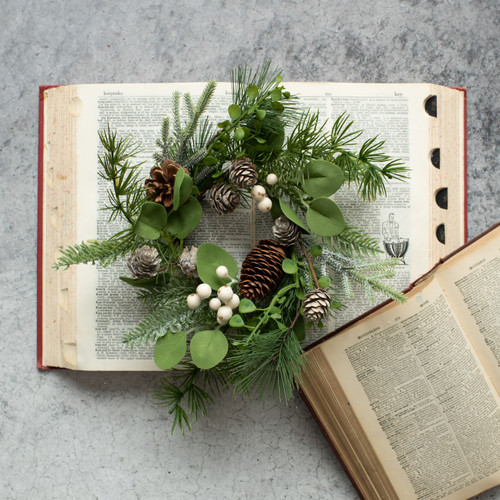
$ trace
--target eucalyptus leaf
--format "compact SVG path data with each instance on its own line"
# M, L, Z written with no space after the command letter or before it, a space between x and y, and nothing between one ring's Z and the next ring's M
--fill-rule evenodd
M220 122L218 123L217 126L218 127L222 129L223 129L228 126L230 125L230 121L228 120L224 120L226 121Z
M222 286L228 283L231 279L227 278L221 278L217 276L216 269L220 266L226 266L231 277L236 277L238 270L238 266L234 258L226 251L217 245L209 243L204 243L198 247L196 255L197 271L201 280L211 286L213 290L217 290Z
M315 244L311 249L311 252L313 257L317 257L321 255L323 251L323 248L319 245Z
M271 94L271 98L272 102L276 102L280 100L282 96L281 90L279 88L275 88L272 92Z
M166 370L172 368L180 362L186 353L187 347L187 334L183 332L173 333L169 332L157 340L154 351L154 360L156 365L160 368Z
M297 288L295 292L296 297L300 300L304 300L305 298L305 292L301 288Z
M202 216L202 208L200 202L195 197L191 197L188 203L180 206L178 210L170 214L167 227L168 231L180 239L184 239L196 228L200 221Z
M239 314L236 314L232 316L229 322L229 326L237 328L242 327L246 324L245 323L243 319Z
M313 160L308 163L304 169L304 179L302 184L305 192L314 198L317 197L326 197L330 196L338 190L342 186L344 179L344 174L342 169L333 163L323 160Z
M325 288L329 286L331 283L331 278L328 276L322 276L322 277L318 279L318 283L321 288Z
M235 141L239 141L243 140L245 136L245 132L242 127L237 127L235 131L234 132L234 139Z
M258 97L259 91L257 86L255 85L249 85L246 90L247 95L250 99L254 99Z
M303 342L305 340L306 332L305 322L303 317L301 314L297 319L293 327L293 330L297 339L299 342Z
M297 273L298 269L296 262L290 259L286 258L282 263L282 267L283 271L287 274L291 274L292 275Z
M208 166L212 166L216 164L217 164L217 160L215 157L208 155L210 156L206 156L203 160L203 165Z
M254 312L256 309L255 305L250 299L244 298L240 300L239 311L242 314Z
M256 115L259 121L263 121L266 115L266 111L262 109L257 109L256 111Z
M167 212L162 204L147 201L142 205L141 210L133 228L135 233L142 238L154 240L159 238L161 234L161 230L167 225Z
M224 334L219 330L198 331L193 337L190 343L190 353L194 364L201 369L211 369L222 361L228 352L228 341Z
M284 215L291 221L303 229L307 232L309 232L309 229L307 227L304 223L294 211L280 199L279 201L279 205L283 214Z
M239 105L235 104L231 104L228 109L228 112L230 116L233 121L237 119L241 114L242 111Z
M188 200L192 193L193 181L191 177L185 172L183 168L180 168L176 174L174 185L173 202L173 210L176 210Z
M320 198L313 199L306 214L306 218L309 228L315 233L320 236L334 236L339 234L344 230L346 223L342 212L335 202L329 198Z

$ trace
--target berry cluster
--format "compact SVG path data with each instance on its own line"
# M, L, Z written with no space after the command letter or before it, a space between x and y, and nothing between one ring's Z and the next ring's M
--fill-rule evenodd
M209 308L217 312L217 322L221 325L227 324L232 316L234 310L240 305L240 297L234 293L230 285L222 285L217 291L217 296L210 299ZM212 289L210 285L206 283L202 283L196 288L196 293L190 294L187 298L187 304L188 308L193 310L198 308L201 304L202 300L210 298L212 293ZM229 278L227 266L220 266L216 269L216 273L219 278Z
M258 202L258 210L264 213L270 211L272 207L272 200L267 196L266 189L261 185L255 184L251 191L251 195L254 200ZM273 172L267 176L266 181L268 185L272 186L278 182L278 177Z

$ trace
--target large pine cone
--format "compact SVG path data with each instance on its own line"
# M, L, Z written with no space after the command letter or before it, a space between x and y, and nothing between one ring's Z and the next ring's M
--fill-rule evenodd
M259 241L256 247L252 249L243 262L241 270L239 287L241 296L254 301L260 300L275 290L278 286L283 276L282 263L286 256L284 248L277 242L273 240L267 239Z
M145 181L146 192L148 197L150 200L161 204L168 208L172 207L173 201L174 185L177 172L180 168L183 168L172 160L167 159L160 165L153 166L150 172L150 178ZM188 173L187 169L184 168L184 172Z
M127 262L128 267L136 279L144 279L152 277L156 275L159 269L161 261L158 255L157 249L145 245L136 250L128 257Z
M258 175L255 166L248 157L234 159L233 161L232 161L229 174L229 180L237 187L243 189L251 188L257 183Z
M308 292L305 297L303 303L303 314L306 320L316 322L322 319L328 312L332 299L326 290L322 288L317 288Z
M240 195L229 186L223 183L219 183L211 186L211 188L207 191L206 196L207 201L208 201L213 209L220 215L224 215L232 212L237 208L240 203Z
M296 224L289 220L286 216L282 215L276 219L272 229L273 234L277 241L285 247L290 246L296 243L301 234L301 229Z

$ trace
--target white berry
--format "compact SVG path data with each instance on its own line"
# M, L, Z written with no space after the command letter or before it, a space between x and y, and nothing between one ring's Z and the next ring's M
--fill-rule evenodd
M233 291L230 286L226 285L224 285L218 289L217 295L221 301L225 302L229 301L232 297L233 295Z
M232 310L229 306L223 306L218 309L217 314L217 318L221 320L222 321L226 321L227 323L232 316L233 315Z
M191 294L187 297L187 305L189 309L193 310L198 308L201 304L201 299L199 295L195 293Z
M224 325L228 323L228 320L220 319L222 318L217 317L217 323L220 325Z
M266 197L266 192L265 188L261 185L254 185L251 191L251 195L254 200L259 201Z
M228 306L232 309L234 309L238 307L240 303L240 298L235 294L234 293L230 300L226 302L226 306Z
M196 290L197 295L202 299L206 299L211 296L212 291L211 287L207 283L203 283L199 285L198 286Z
M210 300L209 305L210 309L216 311L220 308L222 304L220 300L217 298L215 297Z
M264 213L270 211L272 207L272 201L270 198L266 197L265 196L258 204L258 210Z
M277 183L278 182L278 178L276 174L272 173L271 173L267 176L266 181L268 185L273 185Z
M229 273L227 267L223 265L219 266L218 266L216 270L216 273L219 278L225 278L229 277Z

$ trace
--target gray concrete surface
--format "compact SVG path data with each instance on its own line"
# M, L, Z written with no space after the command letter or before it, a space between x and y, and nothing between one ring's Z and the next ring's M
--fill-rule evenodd
M0 286L0 499L231 499L235 498L356 499L355 492L300 399L285 407L276 401L257 402L225 395L188 436L170 436L171 418L165 410L154 405L147 390L155 385L158 374L40 372L35 368L38 85L75 83L227 80L230 69L241 63L256 65L266 57L282 67L287 80L430 82L468 87L468 126L469 238L476 235L500 219L498 135L499 129L499 3L493 0L428 0L306 1L124 0L120 1L56 0L0 0L0 201L1 205ZM481 494L481 498L500 498L500 489Z

